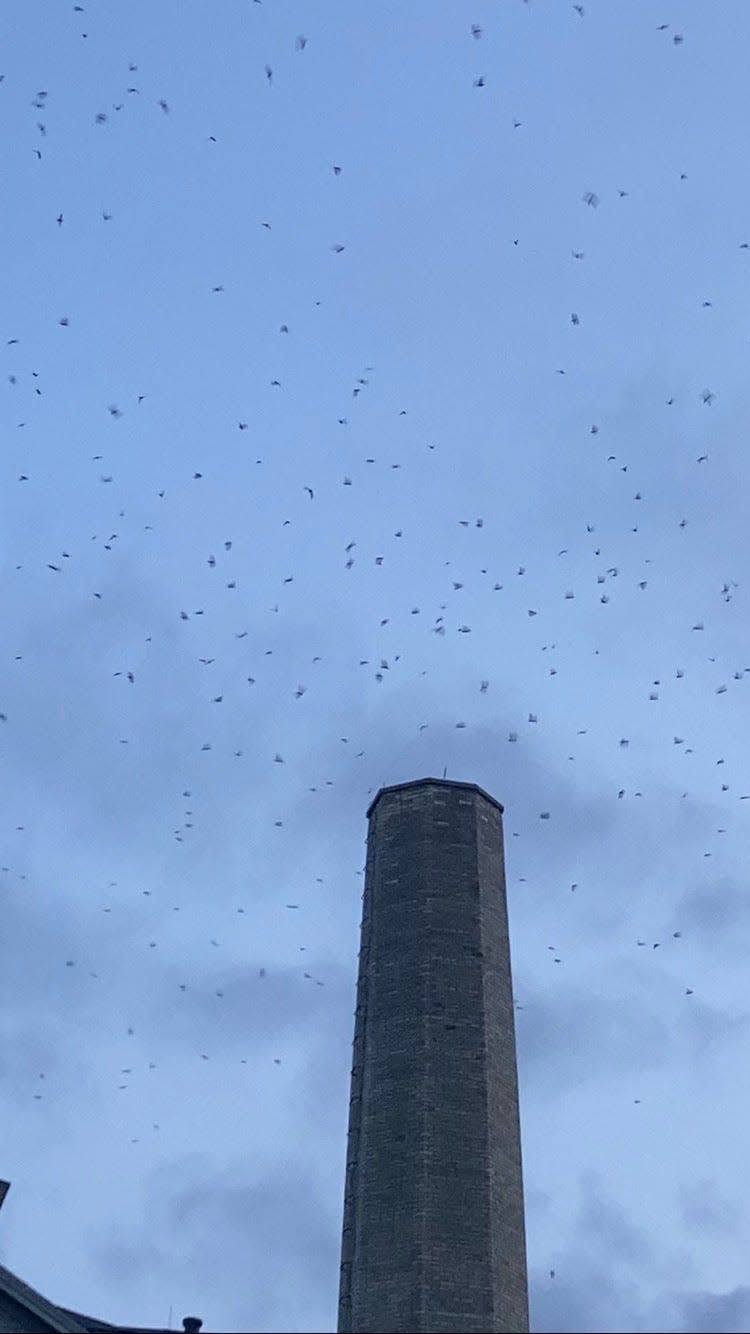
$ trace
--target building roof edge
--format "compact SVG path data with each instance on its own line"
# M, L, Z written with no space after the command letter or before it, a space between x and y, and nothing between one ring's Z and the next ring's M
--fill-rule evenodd
M86 1334L86 1325L80 1322L80 1318L51 1302L5 1267L0 1264L0 1289L29 1312L44 1321L59 1334Z

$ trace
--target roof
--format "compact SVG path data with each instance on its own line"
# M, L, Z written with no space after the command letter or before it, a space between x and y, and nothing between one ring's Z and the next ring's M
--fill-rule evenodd
M0 1264L0 1293L5 1294L20 1305L24 1310L46 1324L54 1334L89 1334L89 1332L121 1334L175 1334L162 1328L126 1326L111 1324L55 1305L5 1267Z
M174 1330L169 1331L162 1328L126 1326L116 1325L77 1313L71 1312L64 1308L58 1308L66 1314L84 1323L83 1328L93 1334L107 1334L107 1332L116 1332L116 1334L175 1334Z
M477 793L503 813L504 809L503 805L478 785L473 783L467 783L451 780L428 777L388 786L380 788L367 810L367 818L369 819L379 799L383 794L413 789L421 786L432 785L450 788L459 788Z
M56 1306L6 1268L0 1264L0 1291L6 1294L28 1312L47 1324L57 1334L86 1334L89 1326L82 1322L83 1318Z
M33 1316L35 1321L42 1324L55 1334L86 1334L90 1331L102 1334L111 1331L121 1334L172 1334L169 1330L140 1327L115 1325L55 1305L0 1263L0 1299L4 1296L21 1308L26 1315ZM200 1330L202 1322L194 1317L185 1317L182 1322L184 1329L190 1331ZM10 1187L9 1182L0 1179L0 1208Z

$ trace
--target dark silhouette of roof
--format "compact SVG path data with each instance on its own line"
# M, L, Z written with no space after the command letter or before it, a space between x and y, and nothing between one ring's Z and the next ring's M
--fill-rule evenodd
M45 1325L51 1334L88 1334L92 1332L120 1334L175 1334L163 1328L116 1325L55 1305L5 1267L0 1264L0 1295L6 1296L28 1313L35 1328ZM203 1322L195 1317L184 1317L182 1321L183 1329L187 1334L198 1334Z

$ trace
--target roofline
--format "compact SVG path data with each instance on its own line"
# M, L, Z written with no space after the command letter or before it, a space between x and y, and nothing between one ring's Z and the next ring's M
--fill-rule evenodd
M86 1334L87 1328L75 1314L69 1313L48 1300L29 1285L24 1282L4 1266L0 1264L0 1291L5 1293L21 1306L47 1323L58 1334Z
M0 1263L0 1292L4 1293L30 1313L42 1320L57 1334L88 1334L92 1331L112 1332L116 1334L170 1334L162 1328L123 1326L97 1320L53 1303L22 1280Z
M68 1315L86 1323L82 1327L90 1334L118 1334L174 1334L174 1331L169 1331L162 1328L118 1325L103 1321L72 1311L67 1308L58 1308Z
M505 812L502 804L477 784L437 778L427 777L380 788L367 809L367 818L370 819L374 809L381 796L389 793L408 790L427 785L433 785L454 789L458 788L477 793L498 809L501 815Z

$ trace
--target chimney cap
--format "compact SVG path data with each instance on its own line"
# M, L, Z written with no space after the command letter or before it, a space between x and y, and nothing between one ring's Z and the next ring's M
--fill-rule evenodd
M429 777L408 781L387 786L380 788L367 810L367 818L370 818L375 807L382 796L386 794L429 786L433 786L452 789L461 789L479 794L483 798L498 809L502 816L504 809L503 804L475 783Z
M204 1322L199 1318L191 1316L187 1316L182 1319L183 1329L186 1334L198 1334Z

